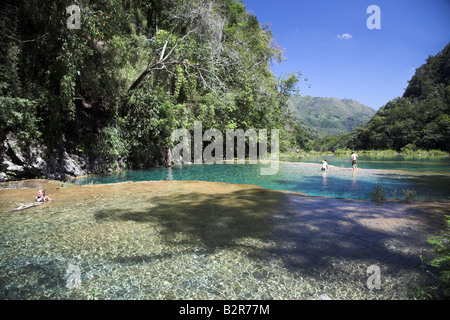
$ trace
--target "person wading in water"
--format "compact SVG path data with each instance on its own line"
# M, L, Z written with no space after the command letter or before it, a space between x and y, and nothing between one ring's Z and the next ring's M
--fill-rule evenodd
M357 167L357 163L356 165L358 155L356 153L352 152L351 154L351 158L350 161L352 165L353 171L355 171Z

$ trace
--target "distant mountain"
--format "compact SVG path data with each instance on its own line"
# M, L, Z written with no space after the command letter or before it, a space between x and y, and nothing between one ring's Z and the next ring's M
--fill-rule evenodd
M429 56L424 64L418 68L408 84L402 97L395 98L380 108L370 121L354 130L349 141L348 147L352 149L373 149L377 150L390 149L400 151L404 149L413 151L419 149L429 150L436 149L450 152L450 42L436 56Z
M364 105L357 101L349 99L344 99L340 100L336 98L304 96L292 95L288 101L288 108L293 116L297 119L304 125L305 129L320 137L329 134L340 134L350 132L361 125L370 120L376 111L369 107Z

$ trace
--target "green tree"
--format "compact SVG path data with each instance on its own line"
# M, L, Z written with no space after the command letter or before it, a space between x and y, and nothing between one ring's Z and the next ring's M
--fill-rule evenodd
M74 3L68 1L6 0L1 3L1 17L0 80L1 122L0 137L3 142L8 133L14 133L25 145L40 140L54 154L65 152L83 157L104 167L142 166L167 163L167 150L171 147L170 134L175 128L193 129L194 121L202 121L204 128L217 128L223 132L227 129L280 129L283 149L306 141L305 134L288 118L286 101L287 96L294 91L299 78L296 74L283 79L276 79L270 69L271 64L282 62L282 50L275 44L270 29L260 24L256 17L247 12L240 0L151 0L140 2L126 0L76 1L81 10L81 29L71 29L65 24L69 16L65 9Z
M369 122L354 130L353 138L349 140L348 147L358 149L393 149L400 151L408 145L412 145L420 149L437 149L450 151L450 129L448 120L450 113L450 62L450 44L434 57L429 57L424 65L417 69L402 97L390 101L377 112Z

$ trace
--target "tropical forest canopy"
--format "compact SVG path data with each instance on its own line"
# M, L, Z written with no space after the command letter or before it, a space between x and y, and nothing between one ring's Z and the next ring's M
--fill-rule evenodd
M0 128L1 154L23 162L17 150L41 150L44 160L66 154L93 161L103 168L137 167L168 163L167 151L175 144L169 137L175 129L184 128L194 132L194 121L201 121L203 129L217 129L224 133L230 129L280 129L280 151L298 148L310 150L312 146L343 147L362 149L400 149L404 147L449 150L450 52L449 46L417 70L403 96L386 104L369 121L346 136L330 136L323 140L316 140L288 111L288 100L300 78L297 72L282 79L275 77L270 66L283 60L282 51L274 41L269 27L260 24L255 16L247 12L241 0L152 0L142 1L122 0L78 1L80 29L69 28L67 23L71 13L66 10L74 1L7 0L0 3Z
M417 150L438 150L450 152L450 43L437 55L428 57L425 64L416 69L415 75L411 79L402 96L392 100L378 110L367 122L348 133L337 135L330 135L308 142L315 151L334 151L338 149L367 150L389 150L413 152Z
M348 140L348 147L356 149L391 149L399 151L405 148L413 150L418 149L428 150L435 149L450 152L450 43L437 55L428 57L425 64L416 69L415 75L411 79L402 97L390 101L384 106L380 108L370 121L355 130Z
M119 167L164 164L167 160L167 151L173 144L170 138L172 130L183 128L193 131L195 121L201 121L204 129L218 129L225 133L226 129L280 129L280 149L286 149L297 144L295 134L304 132L287 115L287 100L298 80L295 74L289 75L284 79L277 79L270 70L271 64L282 61L282 51L274 42L269 28L260 24L255 16L248 13L240 0L158 0L136 1L127 0L77 1L80 11L80 29L68 28L67 21L71 14L65 11L74 1L51 1L23 0L19 1L1 1L0 92L0 140L4 141L13 134L18 143L17 147L26 149L29 145L36 144L46 148L48 155L63 152L85 158L99 160L107 166Z

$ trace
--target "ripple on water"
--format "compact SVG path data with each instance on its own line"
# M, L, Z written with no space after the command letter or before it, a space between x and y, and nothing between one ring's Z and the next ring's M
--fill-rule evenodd
M102 185L62 188L56 183L44 184L54 201L45 205L17 212L10 212L19 202L25 202L34 196L35 189L4 190L0 191L0 298L5 299L85 299L89 298L106 299L314 299L324 293L333 299L410 299L415 278L420 272L418 255L426 247L424 238L443 227L442 214L449 212L445 205L437 203L400 204L323 198L311 198L292 193L279 192L248 185L192 182L142 182L113 185ZM382 275L382 289L367 290L367 266L379 265ZM67 267L74 264L80 268L80 288L67 289Z

